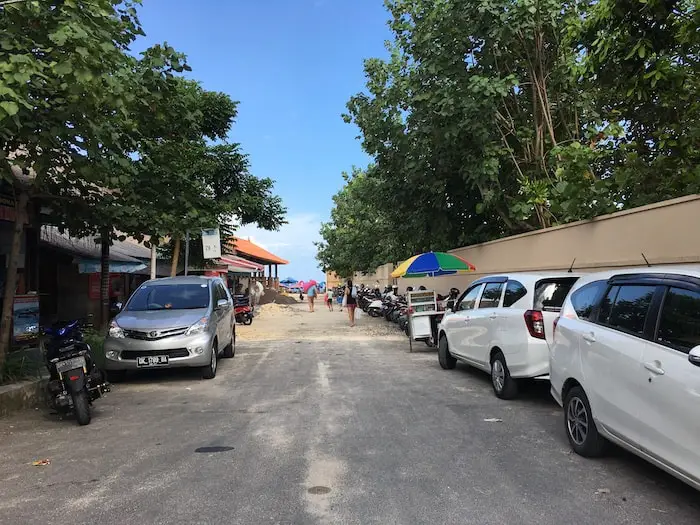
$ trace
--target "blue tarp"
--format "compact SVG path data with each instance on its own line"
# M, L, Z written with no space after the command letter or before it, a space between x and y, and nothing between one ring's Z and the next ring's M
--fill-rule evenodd
M141 262L110 261L109 266L109 273L134 273L144 269L148 266ZM101 271L101 267L100 260L94 259L84 259L80 258L78 262L79 273L83 274L100 273Z

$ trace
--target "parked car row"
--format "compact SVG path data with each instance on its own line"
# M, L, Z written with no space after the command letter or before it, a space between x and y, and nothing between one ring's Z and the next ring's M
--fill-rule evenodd
M530 378L550 381L552 395L563 408L566 434L573 450L584 457L602 455L611 441L644 458L700 490L700 449L696 446L700 432L700 266L624 269L588 274L564 273L518 273L489 276L473 282L460 297L452 310L445 315L438 328L438 360L443 369L453 369L459 360L489 373L494 392L501 400L517 397L519 381Z

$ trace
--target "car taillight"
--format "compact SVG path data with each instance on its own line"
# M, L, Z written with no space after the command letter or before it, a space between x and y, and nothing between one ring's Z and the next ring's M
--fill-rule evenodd
M541 339L545 339L544 321L542 312L537 310L527 310L524 315L525 322L529 332L532 337Z

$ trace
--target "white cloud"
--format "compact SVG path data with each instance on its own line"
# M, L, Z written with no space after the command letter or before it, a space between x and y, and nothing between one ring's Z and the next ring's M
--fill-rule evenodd
M284 225L279 231L275 232L266 231L251 225L240 227L235 234L238 238L247 239L280 257L290 261L290 264L279 268L280 278L289 276L299 279L323 279L323 275L315 259L316 249L314 243L321 239L319 234L321 219L318 214L292 214L287 217L288 224Z

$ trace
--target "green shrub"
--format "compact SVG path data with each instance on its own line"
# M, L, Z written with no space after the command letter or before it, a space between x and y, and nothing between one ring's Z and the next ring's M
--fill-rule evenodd
M105 362L104 345L105 335L94 329L90 328L84 330L84 340L90 345L94 359L99 367L103 367Z

